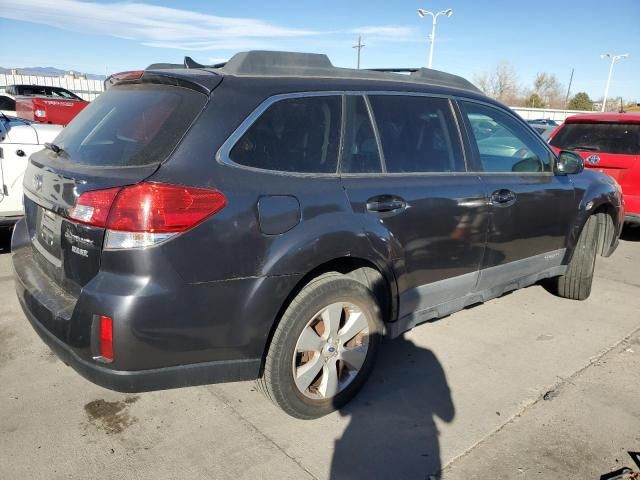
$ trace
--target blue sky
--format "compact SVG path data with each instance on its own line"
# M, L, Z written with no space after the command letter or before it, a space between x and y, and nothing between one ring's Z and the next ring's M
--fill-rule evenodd
M52 66L101 74L142 67L157 61L179 62L186 54L203 63L222 61L238 51L256 48L327 53L336 66L355 66L355 50L351 48L360 33L366 46L362 52L362 67L409 67L426 65L431 21L419 18L415 11L420 7L431 10L454 9L453 17L439 17L433 67L472 78L474 74L490 69L502 59L514 64L521 86L530 86L537 71L555 73L566 88L572 67L576 69L571 92L586 91L594 98L602 97L608 70L608 62L600 58L601 53L629 53L630 57L616 63L610 95L640 102L640 0L538 0L534 2L510 0L394 0L343 1L331 0L316 2L274 0L267 1L157 0L117 1L51 0L0 0L0 30L5 41L0 54L0 67Z

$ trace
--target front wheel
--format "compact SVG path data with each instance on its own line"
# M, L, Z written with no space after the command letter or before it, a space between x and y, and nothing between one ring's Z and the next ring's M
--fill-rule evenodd
M262 391L288 414L301 419L311 419L325 415L339 408L351 399L363 385L373 366L379 345L382 329L380 310L372 292L361 283L338 273L330 273L318 277L303 288L287 308L274 334L265 362L263 377L257 381Z
M550 290L555 294L561 297L577 300L584 300L589 297L591 291L598 246L599 230L599 223L596 215L593 215L588 218L586 223L583 228L565 274L550 281Z

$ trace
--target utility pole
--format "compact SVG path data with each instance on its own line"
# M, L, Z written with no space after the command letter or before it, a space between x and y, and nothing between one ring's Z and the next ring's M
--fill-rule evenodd
M608 93L612 76L613 69L615 62L621 59L628 57L628 54L624 54L614 55L610 53L601 55L601 58L610 58L611 60L607 81L604 94L601 111L605 112Z
M570 94L572 83L573 78L574 74L574 68L572 68L570 79L568 86L565 102L565 109L567 108Z
M358 44L353 46L352 48L357 49L357 69L360 69L361 59L361 50L367 45L362 44L361 40L361 36L359 36L358 39Z

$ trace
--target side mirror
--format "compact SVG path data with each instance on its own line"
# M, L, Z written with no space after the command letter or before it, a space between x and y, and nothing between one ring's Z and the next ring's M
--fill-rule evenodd
M557 159L556 166L556 173L559 175L563 175L576 174L581 173L584 169L584 161L582 157L576 153L571 151L561 151Z

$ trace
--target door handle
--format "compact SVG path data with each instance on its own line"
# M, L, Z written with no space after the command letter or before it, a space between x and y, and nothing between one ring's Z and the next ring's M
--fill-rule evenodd
M407 205L405 200L399 197L390 195L380 195L369 199L366 204L367 211L378 214L381 216L389 216L401 213L405 209Z
M19 149L16 151L16 155L19 157L23 157L27 155L26 154L23 150Z
M501 207L506 207L510 206L514 204L516 200L516 195L513 191L506 189L499 189L492 193L491 198L491 204Z

